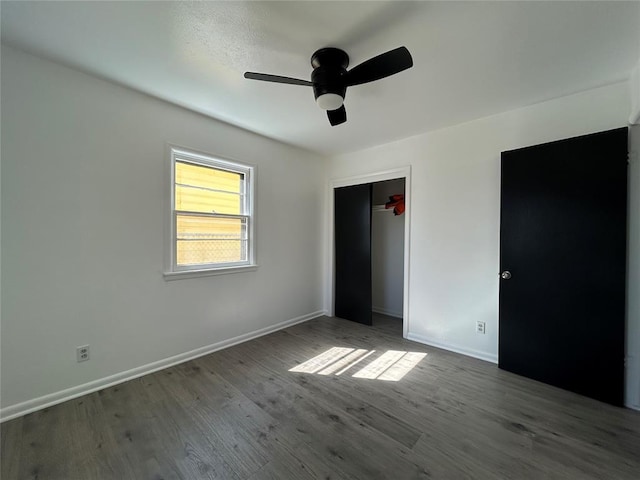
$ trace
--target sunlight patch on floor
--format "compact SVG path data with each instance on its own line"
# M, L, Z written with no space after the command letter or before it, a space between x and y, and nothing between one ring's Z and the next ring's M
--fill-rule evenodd
M407 352L385 371L377 377L378 380L397 381L401 379L419 363L427 354L420 352Z
M356 349L351 348L334 347L321 354L289 370L290 372L314 373L334 363L355 350Z
M351 376L358 378L376 379L399 360L401 359L406 352L389 350L372 362Z
M363 355L367 354L367 349L359 349L352 352L347 355L326 368L317 373L321 375L330 375L334 373L338 375L341 373L335 373L339 370L341 372L349 368L358 361L360 361Z
M290 369L289 372L306 373L316 373L320 375L341 375L367 359L377 351L372 350L337 347L332 348ZM428 354L421 352L412 352L388 350L351 375L353 378L376 379L386 381L399 381L421 361Z

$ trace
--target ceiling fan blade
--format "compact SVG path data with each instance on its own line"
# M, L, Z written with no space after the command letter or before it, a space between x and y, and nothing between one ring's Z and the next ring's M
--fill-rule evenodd
M249 79L272 82L277 83L297 85L308 86L314 85L309 81L303 80L287 77L267 74L251 72L244 72L244 78Z
M400 72L413 66L413 61L410 53L407 48L403 46L379 55L368 60L358 65L347 72L346 81L347 86L357 85L370 82L381 79Z
M343 104L339 109L333 110L328 110L327 115L331 126L335 126L346 122L347 118L346 117L346 110Z

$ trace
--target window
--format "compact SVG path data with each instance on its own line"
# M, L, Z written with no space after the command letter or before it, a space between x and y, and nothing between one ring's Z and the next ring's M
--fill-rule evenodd
M210 272L219 271L227 272L254 265L253 216L253 167L180 149L171 148L171 267L168 276L174 273L204 271Z

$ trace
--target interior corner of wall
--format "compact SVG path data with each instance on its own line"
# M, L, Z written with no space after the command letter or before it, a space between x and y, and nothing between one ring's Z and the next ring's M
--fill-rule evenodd
M640 59L632 71L629 80L629 84L631 99L631 112L629 122L632 125L640 124Z

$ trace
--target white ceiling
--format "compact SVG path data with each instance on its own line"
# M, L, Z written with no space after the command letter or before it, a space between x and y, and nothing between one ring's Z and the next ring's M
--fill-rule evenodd
M301 2L1 2L1 34L5 43L134 88L263 135L325 154L353 151L530 104L627 79L640 56L640 2ZM242 72L253 71L310 79L310 55L319 48L333 46L344 49L351 56L351 66L403 44L412 52L415 67L381 81L349 88L346 99L348 123L331 128L324 113L315 104L311 88L245 80Z

